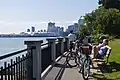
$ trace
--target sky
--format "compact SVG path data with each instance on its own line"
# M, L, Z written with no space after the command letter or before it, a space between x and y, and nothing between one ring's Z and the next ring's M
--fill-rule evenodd
M76 22L77 22L80 17L81 16L85 15L85 13L91 12L91 11L96 9L98 6L97 2L99 1L97 0L0 0L0 33L19 33L25 31L32 26L33 26L37 29L35 30L47 29L47 23L50 22L55 22L56 24L56 26L60 26L65 28L66 29L68 25L70 25Z

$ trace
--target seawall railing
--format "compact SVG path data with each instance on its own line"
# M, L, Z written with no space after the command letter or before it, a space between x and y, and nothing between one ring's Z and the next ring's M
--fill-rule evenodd
M49 69L50 71L50 66L52 67L51 65L55 64L56 60L59 56L64 55L62 54L68 50L68 38L47 38L49 39L45 39L49 42L44 44L42 40L32 41L24 41L24 44L27 45L27 48L22 50L17 51L12 53L10 53L6 55L0 56L0 62L5 59L9 59L9 61L1 62L5 64L0 67L0 80L43 80L48 73ZM12 57L15 56L15 59L10 59L10 58L8 57ZM21 54L23 55L20 55Z

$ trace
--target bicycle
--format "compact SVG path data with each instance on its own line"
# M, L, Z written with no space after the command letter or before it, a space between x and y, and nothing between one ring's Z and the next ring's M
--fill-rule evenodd
M91 60L89 55L91 52L91 46L87 45L84 45L80 46L80 51L78 52L79 56L78 59L79 57L78 61L79 59L78 64L79 62L78 66L80 70L79 72L81 72L84 79L84 80L88 80L88 79L90 72L90 68Z
M67 64L71 67L73 67L77 66L77 56L76 52L72 50L73 49L73 44L74 45L76 44L72 42L72 45L70 43L70 45L72 48L70 47L69 51L68 52L68 56L67 54L66 60Z

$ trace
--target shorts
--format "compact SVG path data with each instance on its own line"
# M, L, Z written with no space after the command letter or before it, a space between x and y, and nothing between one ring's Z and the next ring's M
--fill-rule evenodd
M104 55L100 55L98 52L97 58L99 59L103 59Z

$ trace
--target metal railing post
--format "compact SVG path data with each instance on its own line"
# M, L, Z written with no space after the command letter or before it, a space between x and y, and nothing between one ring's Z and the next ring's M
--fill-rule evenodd
M46 39L48 41L48 45L51 46L51 58L53 62L55 61L56 57L56 46L55 42L56 38L50 38Z
M63 39L65 38L58 38L58 42L60 43L60 53L63 53L64 51L64 46Z
M41 65L41 43L43 43L43 40L40 40L36 41L24 41L24 44L27 45L28 49L34 47L35 47L37 48L32 51L33 53L32 52L33 60L32 62L33 62L32 67L27 67L27 80L41 80L41 70L42 72ZM32 72L33 76L32 74L32 79L28 78L31 77L31 73L28 71L31 71L32 69L33 74ZM31 62L27 62L29 63L27 64L31 64ZM33 68L33 69L30 68L34 67ZM28 66L30 65L26 65Z

